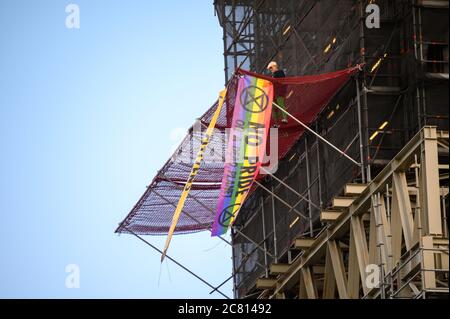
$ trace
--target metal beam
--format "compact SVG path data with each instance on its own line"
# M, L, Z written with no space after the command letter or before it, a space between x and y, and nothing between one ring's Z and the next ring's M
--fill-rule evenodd
M408 189L405 172L393 172L392 177L392 185L393 189L392 196L392 214L400 216L401 224L407 250L411 249L413 242L413 231L414 223Z
M347 284L348 290L348 297L351 299L359 299L360 282L360 272L358 260L357 255L355 239L353 232L350 232L349 260L348 265L348 280ZM362 285L365 285L364 281Z
M320 221L325 223L329 222L333 222L337 220L343 213L343 211L333 210L322 210L320 214Z
M440 195L439 186L438 156L437 135L436 130L428 129L427 128L423 130L424 136L424 142L421 149L421 171L421 182L420 184L422 197L421 198L421 218L424 234L429 235L441 236L443 232L441 211L439 193Z
M287 273L291 265L289 264L283 264L273 263L275 264L270 265L270 274L274 274L275 275Z
M271 289L272 289L275 287L276 283L276 279L264 278L259 278L256 283L256 288L260 290Z
M363 223L360 216L351 216L351 235L354 241L354 246L356 253L356 258L358 262L359 271L363 288L364 293L367 293L368 289L366 285L366 268L369 263L369 258L367 245L366 236Z
M309 238L296 238L294 242L294 248L297 249L307 249L311 247L311 246L315 241L315 239Z
M346 208L350 207L354 200L354 198L346 197L336 197L332 199L332 207L337 208Z
M345 196L357 196L361 194L367 187L367 184L362 184L348 183L350 184L346 184L344 188L344 192Z
M329 227L327 231L321 233L309 249L304 253L300 259L294 261L290 271L285 275L280 277L278 281L275 293L281 292L291 288L297 282L302 268L319 259L321 254L324 252L324 247L327 247L329 242L348 233L349 225L352 217L365 215L371 207L371 202L373 194L386 191L386 185L391 183L393 173L407 170L414 162L414 155L420 153L421 147L424 141L424 131L429 130L436 131L436 127L425 127L413 137L385 168L373 179L369 185L347 210L342 217ZM396 236L396 230L392 228L392 235ZM344 295L342 287L340 292ZM393 239L393 250L394 248L394 237ZM393 225L395 220L392 220Z
M325 270L324 284L323 291L323 299L334 299L335 297L336 286L336 282L333 269L332 264L330 253L328 249L326 249Z
M311 269L310 267L307 267L303 268L301 273L301 277L305 286L306 294L307 298L310 299L317 299L317 293L312 274L311 273Z
M347 287L346 286L347 281L345 269L343 260L342 253L335 240L328 241L328 249L330 254L331 262L334 274L336 280L336 284L339 296L342 299L348 299Z

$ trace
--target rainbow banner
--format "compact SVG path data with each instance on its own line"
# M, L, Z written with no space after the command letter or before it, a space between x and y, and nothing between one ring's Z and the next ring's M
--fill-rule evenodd
M228 229L234 222L240 209L246 198L259 172L265 151L267 136L269 131L272 110L273 88L272 82L244 74L239 80L230 134L227 148L225 165L215 220L212 230L212 236L219 236L226 233Z

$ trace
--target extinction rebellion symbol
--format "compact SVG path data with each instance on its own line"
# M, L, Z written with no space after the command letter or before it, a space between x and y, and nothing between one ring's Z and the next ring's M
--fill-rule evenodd
M223 227L228 227L229 224L232 219L235 215L233 212L235 206L240 206L240 204L235 204L227 207L222 211L218 219L218 223Z
M241 104L244 109L252 113L260 113L265 111L268 106L269 102L269 98L265 91L260 88L256 86L250 86L245 88L241 94L240 99Z

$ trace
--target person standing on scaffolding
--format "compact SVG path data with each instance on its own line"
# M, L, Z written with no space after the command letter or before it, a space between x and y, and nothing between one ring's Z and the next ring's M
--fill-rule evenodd
M284 110L286 110L285 101L286 89L284 85L274 84L274 102ZM286 76L283 70L279 69L277 62L273 61L269 63L267 68L272 74L272 78L285 78ZM281 122L286 125L288 122L286 113L283 112L276 107L275 106L274 115L275 125L277 128L280 116L280 114L282 119Z

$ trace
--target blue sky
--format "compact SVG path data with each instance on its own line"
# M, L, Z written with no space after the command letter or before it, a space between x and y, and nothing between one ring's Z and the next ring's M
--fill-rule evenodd
M0 6L0 211L2 222L0 237L0 298L208 298L221 296L209 294L209 288L170 262L160 267L159 255L132 236L114 234L114 230L143 192L174 146L173 132L186 129L213 103L224 83L222 33L213 10L212 0L192 1L127 1L109 0L45 1L1 0ZM218 284L231 274L231 248L206 233L176 237L171 244L170 254L214 284ZM69 264L78 264L80 271L80 289L67 289L65 283L67 275L64 268ZM80 29L67 29L65 8L71 2L80 7ZM158 248L163 246L165 237L148 237ZM232 295L230 282L222 291Z

